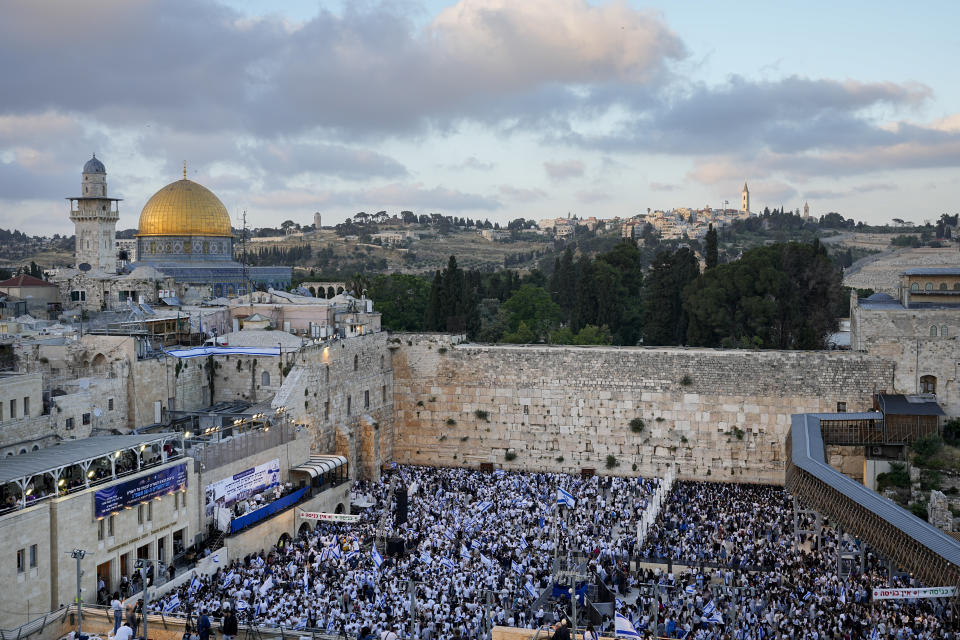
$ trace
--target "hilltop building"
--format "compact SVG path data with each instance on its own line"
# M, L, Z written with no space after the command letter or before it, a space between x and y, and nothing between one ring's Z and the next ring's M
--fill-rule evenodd
M745 181L741 196L741 205L740 212L750 213L750 196L747 184Z

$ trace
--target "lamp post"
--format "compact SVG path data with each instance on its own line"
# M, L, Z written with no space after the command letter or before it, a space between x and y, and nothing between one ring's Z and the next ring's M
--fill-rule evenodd
M69 553L72 558L76 559L77 566L76 570L77 576L77 593L76 597L77 601L77 637L80 638L82 631L82 602L81 593L82 589L81 585L81 581L83 573L81 567L81 562L87 551L80 549L75 549Z

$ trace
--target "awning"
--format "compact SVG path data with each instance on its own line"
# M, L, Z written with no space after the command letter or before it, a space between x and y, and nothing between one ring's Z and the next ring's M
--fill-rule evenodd
M307 473L313 478L334 470L339 467L348 465L347 459L343 456L319 454L315 454L310 456L308 461L296 467L291 468L290 471L297 471Z

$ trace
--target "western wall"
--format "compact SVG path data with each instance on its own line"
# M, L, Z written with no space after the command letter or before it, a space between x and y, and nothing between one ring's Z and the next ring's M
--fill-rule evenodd
M498 468L574 472L587 468L603 473L662 475L669 465L676 465L677 478L784 483L784 445L792 414L803 412L835 412L841 402L849 412L871 408L873 392L893 387L894 363L877 357L847 352L752 351L681 348L643 348L485 345L467 344L449 334L391 334L388 346L392 353L395 415L394 458L403 463L476 467L487 462ZM643 419L643 429L635 433L629 425L634 418Z

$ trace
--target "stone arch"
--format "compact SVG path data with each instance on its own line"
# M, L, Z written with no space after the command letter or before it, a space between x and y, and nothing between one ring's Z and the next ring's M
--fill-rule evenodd
M265 387L270 385L270 375L268 371L262 371L261 378L261 387Z
M948 330L947 325L941 325L940 328L940 337L948 337Z
M279 536L276 547L281 548L286 545L287 542L291 540L290 533L284 532Z
M920 389L922 393L927 393L936 394L937 384L937 380L936 376L930 375L924 375L920 377Z
M920 289L920 284L915 282L911 284L910 289L911 292L918 292Z
M313 297L317 297L317 291L315 287L314 286L310 286L309 289L308 289Z
M948 285L945 283L940 283L939 288L939 290L944 291L948 290Z
M934 286L932 282L927 282L925 285L925 291L932 291L934 290Z
M333 298L336 294L336 293L333 286L327 286L326 298Z
M40 449L39 445L35 444L34 444L32 448L32 451L37 451Z
M338 295L343 293L344 292L344 288L342 286L338 286L336 290L336 294Z
M311 530L310 524L306 522L302 522L298 529L297 536L299 538L303 538L307 536Z
M929 335L932 337L936 337L938 334L938 329L937 325L932 325L929 331Z
M337 514L341 514L345 512L345 507L343 503L341 502L342 503L338 503L336 507L334 512Z
M106 358L104 354L98 353L93 359L91 363L93 367L103 367L106 363Z

